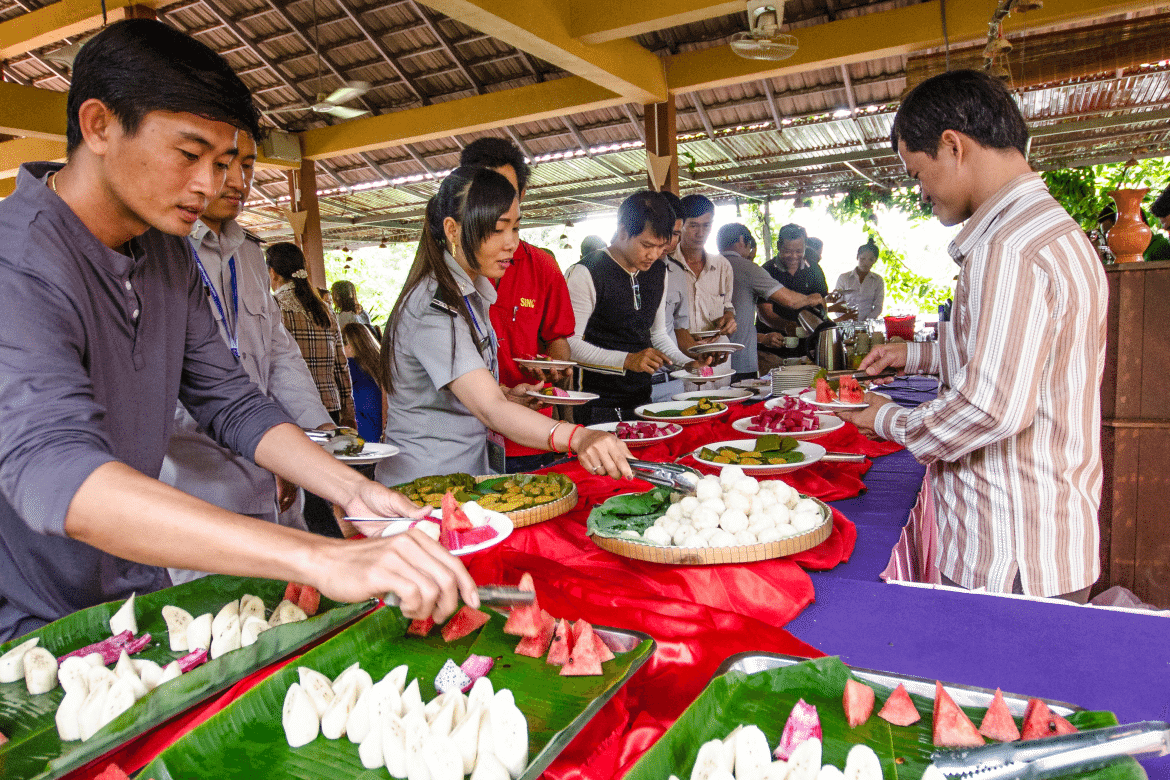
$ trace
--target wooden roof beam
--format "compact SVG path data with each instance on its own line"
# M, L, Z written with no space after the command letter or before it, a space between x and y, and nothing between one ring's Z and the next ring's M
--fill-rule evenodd
M570 18L569 33L585 44L593 45L632 37L681 25L741 12L745 9L744 0L644 0L638 3L630 3L626 0L569 0Z
M58 1L0 23L0 60L8 60L54 43L98 29L104 23L100 4L87 0L58 0ZM129 9L137 5L155 9L157 0L106 0L107 17L109 22L118 21L134 14Z

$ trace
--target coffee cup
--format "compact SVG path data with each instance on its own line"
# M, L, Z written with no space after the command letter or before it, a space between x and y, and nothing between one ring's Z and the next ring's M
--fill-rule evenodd
M784 344L786 348L793 349L798 347L799 343L799 339L795 336L789 336L784 339Z

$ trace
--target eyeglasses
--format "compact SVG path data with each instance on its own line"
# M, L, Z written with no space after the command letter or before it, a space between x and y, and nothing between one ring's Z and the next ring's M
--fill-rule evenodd
M640 294L640 286L637 278L638 274L634 274L630 276L635 310L640 310L641 301Z

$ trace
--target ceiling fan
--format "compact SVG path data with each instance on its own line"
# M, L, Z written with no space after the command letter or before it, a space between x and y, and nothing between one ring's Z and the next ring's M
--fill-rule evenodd
M737 55L746 58L766 60L783 60L789 58L798 50L799 42L794 36L780 32L780 27L783 21L783 12L785 0L748 0L747 9L750 31L738 33L730 42L730 46Z
M307 109L317 113L326 114L345 120L354 118L369 113L367 110L348 107L343 104L359 98L371 89L371 85L367 82L357 81L349 81L339 88L328 94L319 92L316 98L316 102L303 107L292 107L265 111L266 115L294 111L302 111Z

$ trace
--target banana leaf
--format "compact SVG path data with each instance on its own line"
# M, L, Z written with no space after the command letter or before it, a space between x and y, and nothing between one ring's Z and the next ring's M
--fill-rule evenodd
M654 642L648 638L605 664L603 677L560 677L558 667L514 653L518 638L503 633L504 618L495 613L482 630L454 643L444 643L436 631L427 638L404 636L408 622L397 609L385 608L371 614L274 674L162 752L138 777L159 780L253 779L259 776L330 780L345 778L386 780L386 769L367 770L362 766L357 747L345 737L332 741L321 736L297 750L289 748L282 726L283 699L290 685L298 679L297 666L311 667L332 679L356 660L376 681L398 664L409 664L409 678L418 678L425 703L435 696L434 678L448 657L461 663L469 653L492 656L497 661L489 676L496 690L509 688L528 722L530 744L529 763L521 778L534 780L615 691L620 688L653 652Z
M0 685L0 730L11 738L0 749L0 780L11 778L43 780L59 777L97 758L234 684L240 679L291 654L307 644L367 612L375 603L341 604L322 598L319 613L306 621L284 625L262 633L256 643L213 660L152 691L131 708L84 742L61 742L55 724L56 709L64 695L60 687L40 696L30 696L23 681ZM261 597L270 614L282 598L285 582L214 575L136 598L139 633L151 633L151 645L134 657L166 664L185 654L171 651L161 608L168 604L178 605L196 616L209 612L214 614L226 603L247 593ZM0 646L0 653L33 636L41 636L40 645L59 656L111 636L108 620L124 602L118 601L96 606L71 614L23 637Z
M591 510L587 520L587 534L618 538L628 531L643 532L662 516L670 505L670 491L665 488L658 488L642 493L635 493L613 496Z
M851 677L848 669L837 657L828 657L752 674L735 671L717 677L625 776L625 780L662 780L673 774L681 778L689 778L699 747L707 740L725 738L737 725L755 724L764 732L774 750L793 705L801 698L817 708L823 732L823 762L843 769L849 749L856 744L868 744L880 757L885 780L918 780L932 760L932 699L910 695L923 719L908 727L892 726L876 714L892 690L867 682L877 692L874 714L858 728L850 728L843 713L842 700L846 681ZM1075 775L1080 780L1144 780L1145 773L1133 758L1124 758L1096 771ZM1079 729L1098 728L1118 724L1112 712L1081 711L1073 712L1068 719ZM977 725L986 710L982 708L962 708Z

